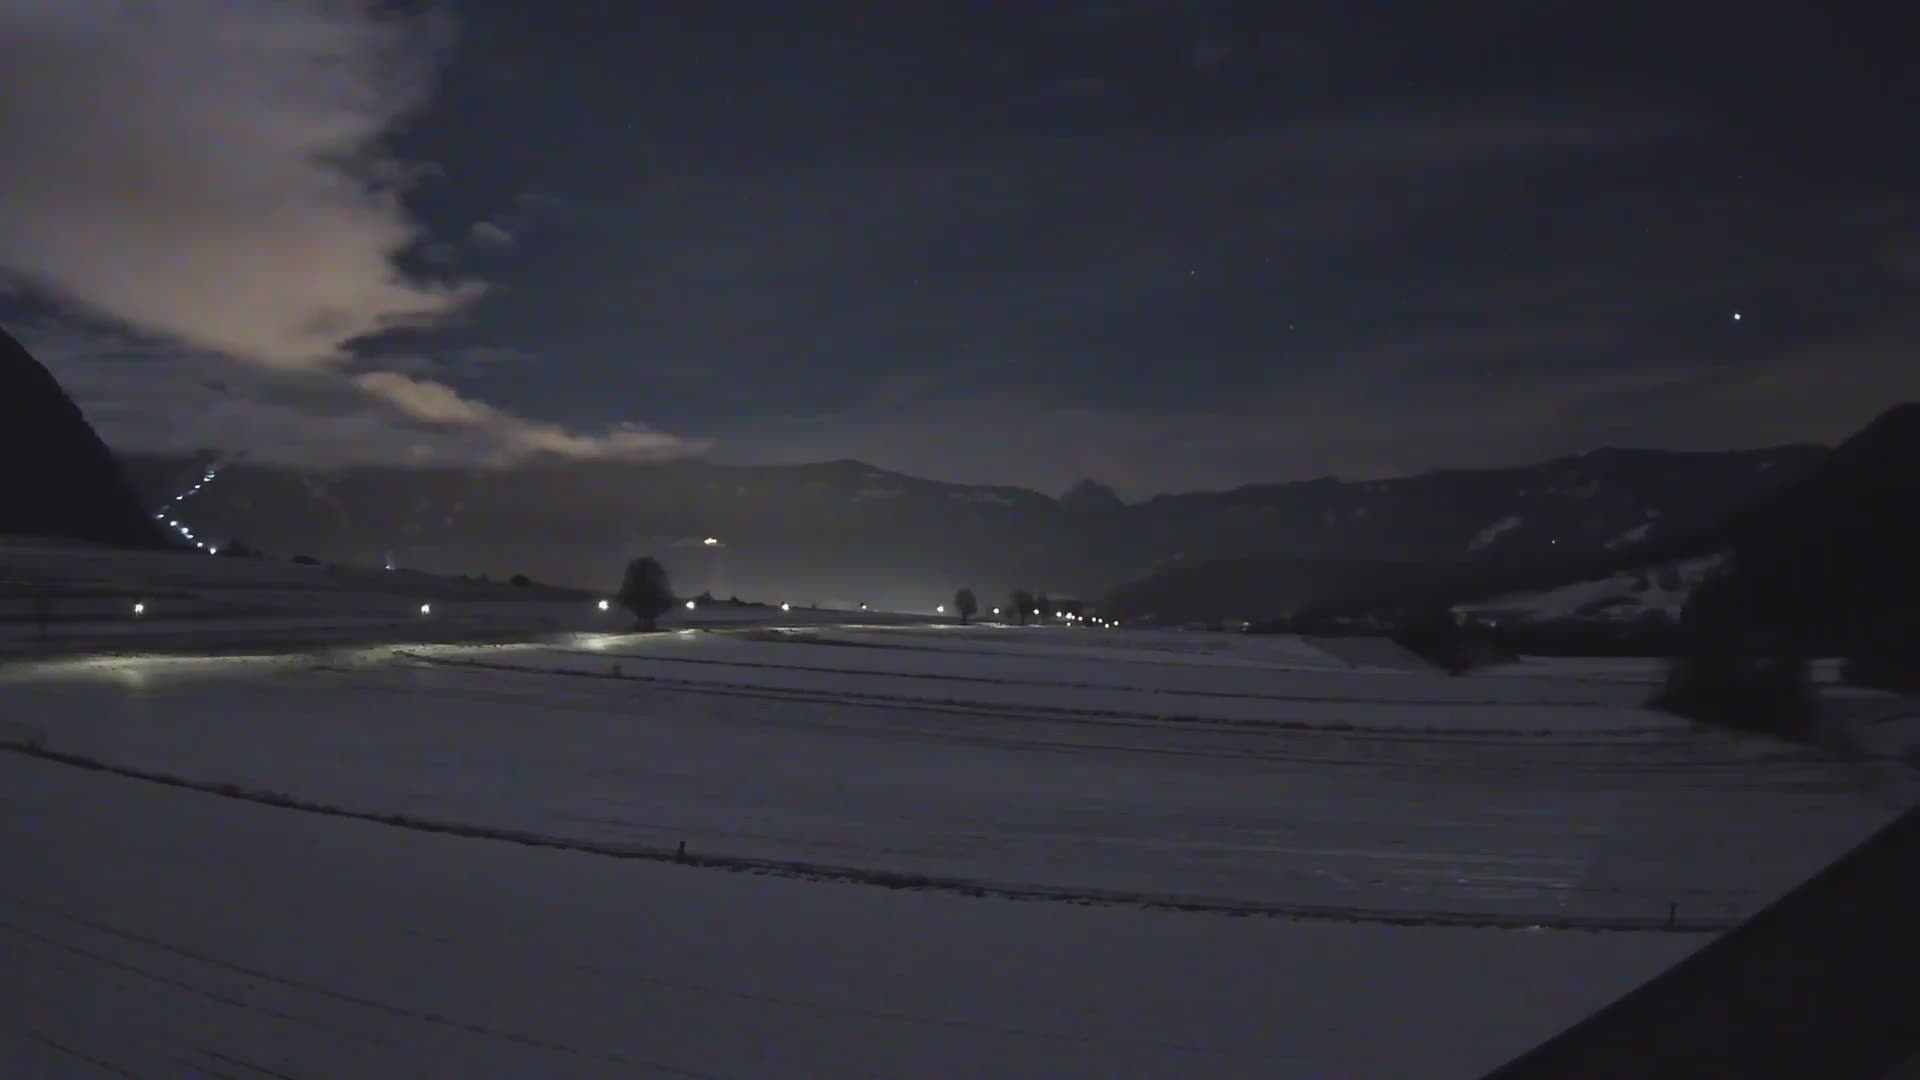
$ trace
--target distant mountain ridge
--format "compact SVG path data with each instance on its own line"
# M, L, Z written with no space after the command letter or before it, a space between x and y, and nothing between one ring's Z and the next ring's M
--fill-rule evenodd
M807 603L865 602L905 610L929 610L969 584L988 602L1018 585L1089 598L1172 567L1214 560L1335 560L1344 564L1455 565L1610 552L1695 529L1803 473L1826 453L1817 446L1786 446L1724 453L1605 450L1514 468L1444 471L1388 480L1347 482L1329 479L1160 496L1130 505L1090 480L1059 499L1018 487L954 484L908 476L849 460L796 466L733 466L693 460L648 464L547 461L510 469L381 467L318 471L233 461L176 512L203 536L244 541L277 553L366 562L386 561L442 572L527 573L543 581L592 586L608 582L634 553L655 552L683 590ZM206 458L144 457L128 462L136 485L156 503L179 493L203 473Z
M1864 633L1880 648L1882 638L1920 637L1920 403L1890 408L1860 432L1785 480L1693 527L1656 534L1618 550L1485 566L1417 583L1394 583L1336 598L1324 613L1389 617L1442 607L1533 620L1588 616L1606 619L1630 618L1652 607L1676 614L1695 584L1730 573L1755 612L1771 613L1782 633L1803 634L1827 650L1861 649Z

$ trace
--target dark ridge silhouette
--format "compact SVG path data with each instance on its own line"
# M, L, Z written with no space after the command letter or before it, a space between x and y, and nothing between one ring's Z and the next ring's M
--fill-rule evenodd
M20 343L0 328L0 535L25 535L68 538L118 546L155 548L167 546L166 538L143 507L111 453L54 378Z
M1920 908L1920 811L1910 811L1853 851L1696 954L1572 1028L1489 1075L1488 1080L1572 1080L1576 1078L1831 1077L1883 1078L1920 1053L1920 1017L1914 989L1920 985L1920 932L1912 914Z
M1821 651L1849 656L1906 640L1910 648L1920 624L1920 490L1920 405L1908 404L1889 410L1805 475L1733 517L1727 543L1735 558L1731 575L1735 586L1748 594L1770 629Z
M1902 404L1888 410L1860 432L1779 486L1742 503L1710 523L1614 555L1573 554L1566 558L1480 568L1410 589L1355 591L1314 613L1404 615L1516 592L1536 591L1711 555L1733 555L1740 579L1757 592L1751 601L1802 622L1801 636L1828 649L1847 649L1878 629L1864 624L1861 614L1885 611L1920 597L1920 562L1911 555L1920 539L1920 404Z

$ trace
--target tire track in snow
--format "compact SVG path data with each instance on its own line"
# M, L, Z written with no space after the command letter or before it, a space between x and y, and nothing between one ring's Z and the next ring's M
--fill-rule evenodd
M1561 913L1527 914L1430 909L1381 909L1349 906L1230 900L1222 898L1108 889L1070 888L794 860L764 858L595 841L400 814L362 811L229 784L215 784L17 743L0 743L0 750L51 763L288 810L325 815L429 833L620 858L771 876L968 896L1242 916L1280 917L1299 921L1520 930L1655 932L1694 934L1722 932L1739 923L1738 918L1585 916Z
M215 956L190 947L121 929L14 896L5 896L9 903L119 941L143 946L217 970L250 978L320 998L418 1022L499 1040L534 1049L692 1080L726 1080L719 1074L608 1052L585 1049L524 1033L396 1003L384 1001ZM0 922L1 927L78 953L87 950ZM115 967L136 971L131 966L91 954ZM116 769L103 769L123 775L129 774ZM186 783L177 783L171 786L192 787Z
M1022 679L952 673L908 672L673 656L650 653L556 647L543 650L554 654L638 660L650 663L698 665L911 680L919 680L1052 689L1108 691L1143 695L1316 704L1388 705L1424 708L1530 708L1617 710L1625 707L1620 703L1585 701L1520 700L1495 698L1475 699L1380 698L1374 697L1259 693L1250 691L1220 691L1183 688L1142 687L1105 683Z
M1176 718L1129 719L1102 715L1041 715L1009 709L789 696L779 691L733 690L717 684L661 685L594 672L508 667L501 674L578 676L639 683L670 693L885 711L892 716L950 716L984 720L1013 720L1058 725L1070 732L1081 727L1223 739L1251 735L1278 736L1273 745L1291 745L1306 739L1365 747L1392 746L1374 757L1363 753L1312 754L1236 745L1146 745L1066 737L1041 738L1026 724L1013 737L940 726L873 725L808 718L807 730L912 741L1062 753L1095 752L1357 768L1379 771L1423 772L1440 766L1461 773L1509 774L1516 769L1551 768L1563 777L1728 773L1763 766L1796 766L1808 763L1808 755L1800 750L1748 752L1727 756L1672 757L1675 748L1697 752L1707 749L1696 736L1659 729L1668 738L1501 738L1428 733L1398 728L1370 731L1277 729L1271 726L1188 724ZM608 695L578 698L492 687L417 686L366 680L371 668L315 667L311 672L360 677L362 688L376 692L591 712L613 705L631 706L633 701ZM1585 753L1598 747L1614 753L1649 751L1633 760L1593 760ZM1485 750L1502 746L1526 752L1519 758L1488 761ZM761 723L787 731L793 726L745 714L726 718L733 722ZM1422 757L1406 757L1403 746L1433 747L1441 753ZM1777 791L1778 781L1750 786ZM279 691L261 688L261 695L279 697ZM445 666L472 666L449 660Z
M1079 709L1056 706L1023 706L965 700L759 686L752 684L510 664L504 662L434 656L403 649L395 654L428 665L471 668L544 676L616 680L648 684L684 692L838 704L953 708L979 714L1046 719L1082 719L1155 722L1162 724L1225 729L1288 731L1411 737L1567 739L1567 731L1561 727L1368 725L1343 722L1244 719L1162 714L1110 709ZM1582 730L1588 738L1636 738L1677 734L1674 724ZM1341 698L1303 699L1299 701L1327 704L1410 704ZM1429 706L1469 707L1473 704L1423 702Z

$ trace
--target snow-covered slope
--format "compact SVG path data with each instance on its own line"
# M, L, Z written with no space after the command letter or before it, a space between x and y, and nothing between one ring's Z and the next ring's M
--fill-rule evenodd
M1619 572L1595 580L1579 581L1548 589L1504 594L1476 602L1455 605L1452 610L1460 617L1494 623L1519 623L1582 619L1628 622L1655 612L1677 620L1693 588L1724 566L1724 558L1716 556L1677 562L1671 565Z

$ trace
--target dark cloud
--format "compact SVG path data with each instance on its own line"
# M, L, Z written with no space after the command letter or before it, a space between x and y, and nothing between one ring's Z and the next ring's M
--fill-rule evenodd
M648 454L698 446L620 427L637 411L665 429L712 435L718 455L742 461L846 457L973 480L1058 484L1092 473L1132 492L1339 472L1370 474L1573 451L1604 441L1688 445L1833 437L1904 392L1877 369L1916 310L1920 173L1899 104L1909 63L1884 11L1714 12L1632 2L1575 14L1551 5L1468 4L1428 10L1246 0L1146 0L988 10L969 4L688 6L628 13L468 0L450 65L440 44L421 54L446 77L376 97L353 132L375 136L372 175L408 176L396 161L439 163L433 182L361 184L376 211L352 265L400 287L340 325L380 329L424 302L431 327L353 339L324 368L391 419L491 427L491 450L534 442ZM235 301L249 320L280 326L301 282L280 280L263 312ZM486 270L490 291L447 321L462 268ZM580 444L530 433L522 415L607 436ZM489 348L539 357L538 363L489 361Z

